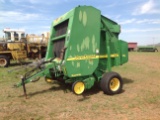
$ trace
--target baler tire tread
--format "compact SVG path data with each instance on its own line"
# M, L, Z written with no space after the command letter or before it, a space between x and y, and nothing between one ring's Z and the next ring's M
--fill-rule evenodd
M0 58L3 58L6 62L7 63L3 66L1 67L8 67L8 66L10 63L10 61L8 57L4 55L0 55ZM1 65L0 64L0 66L1 66Z
M101 81L100 82L100 86L104 93L109 95L113 95L116 94L121 93L123 85L123 82L121 77L118 73L114 72L107 72L109 73L105 73L102 77ZM110 85L110 83L113 78L117 78L119 80L120 84L120 85L116 91L111 90Z

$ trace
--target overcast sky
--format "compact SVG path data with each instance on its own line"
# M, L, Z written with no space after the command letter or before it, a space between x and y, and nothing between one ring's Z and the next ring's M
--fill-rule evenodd
M2 31L4 28L25 29L26 33L41 34L42 32L49 31L52 21L65 13L71 9L79 5L90 5L95 7L101 10L101 14L113 20L121 25L121 33L119 37L124 40L128 42L138 42L138 45L144 45L156 43L160 43L160 0L0 0L0 38L4 35Z

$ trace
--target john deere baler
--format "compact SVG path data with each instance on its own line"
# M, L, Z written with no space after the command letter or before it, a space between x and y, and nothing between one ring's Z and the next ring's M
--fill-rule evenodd
M86 90L91 88L95 83L99 83L102 90L107 94L115 94L120 93L122 89L123 83L121 76L117 72L112 72L111 68L114 66L118 66L123 64L128 61L128 43L119 39L118 37L120 33L120 25L113 21L101 15L101 11L91 6L78 6L68 12L62 16L53 21L51 28L50 34L50 39L48 44L47 53L45 59L38 67L27 73L26 73L22 79L22 82L18 83L17 86L23 85L25 89L25 84L31 81L35 78L44 76L46 81L59 80L72 84L72 89L75 94L82 94ZM36 74L30 75L37 68L40 69Z

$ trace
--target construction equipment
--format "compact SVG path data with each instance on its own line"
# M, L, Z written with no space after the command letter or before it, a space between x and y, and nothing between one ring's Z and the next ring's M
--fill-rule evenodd
M15 85L18 87L23 85L24 91L25 96L26 92L25 84L31 82L34 78L39 77L44 77L47 82L54 80L60 80L66 83L71 83L73 92L78 95L83 93L85 89L86 90L91 88L96 83L100 83L100 86L104 93L111 95L120 93L122 89L123 83L121 76L118 73L110 71L112 67L122 65L128 61L128 43L124 41L117 39L120 32L120 25L113 21L103 16L99 10L91 6L78 6L57 19L53 21L53 23L51 27L50 38L48 45L47 52L46 56L44 61L40 63L37 67L28 72L23 76L22 81ZM37 69L40 71L34 74L32 73Z
M3 30L5 34L5 37L1 43L0 41L0 67L6 67L10 64L10 60L12 59L17 61L19 62L27 58L40 58L44 57L46 52L48 39L49 37L44 36L44 33L43 36L27 35L27 38L25 35L25 31L20 29L13 29L7 28Z
M46 52L47 48L47 45L49 37L49 32L45 32L41 35L40 35L30 34L31 35L27 34L26 36L27 44L28 57L31 58L37 58L41 59L41 58L45 57Z

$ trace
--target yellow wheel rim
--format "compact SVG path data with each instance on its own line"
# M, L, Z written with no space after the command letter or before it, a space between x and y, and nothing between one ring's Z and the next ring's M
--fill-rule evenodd
M83 82L77 82L74 86L74 92L77 94L82 94L84 92L85 88L85 86Z
M45 81L48 83L53 83L53 80L48 78L45 78Z
M118 78L112 78L110 82L110 89L113 91L117 91L118 90L120 86L120 82Z

